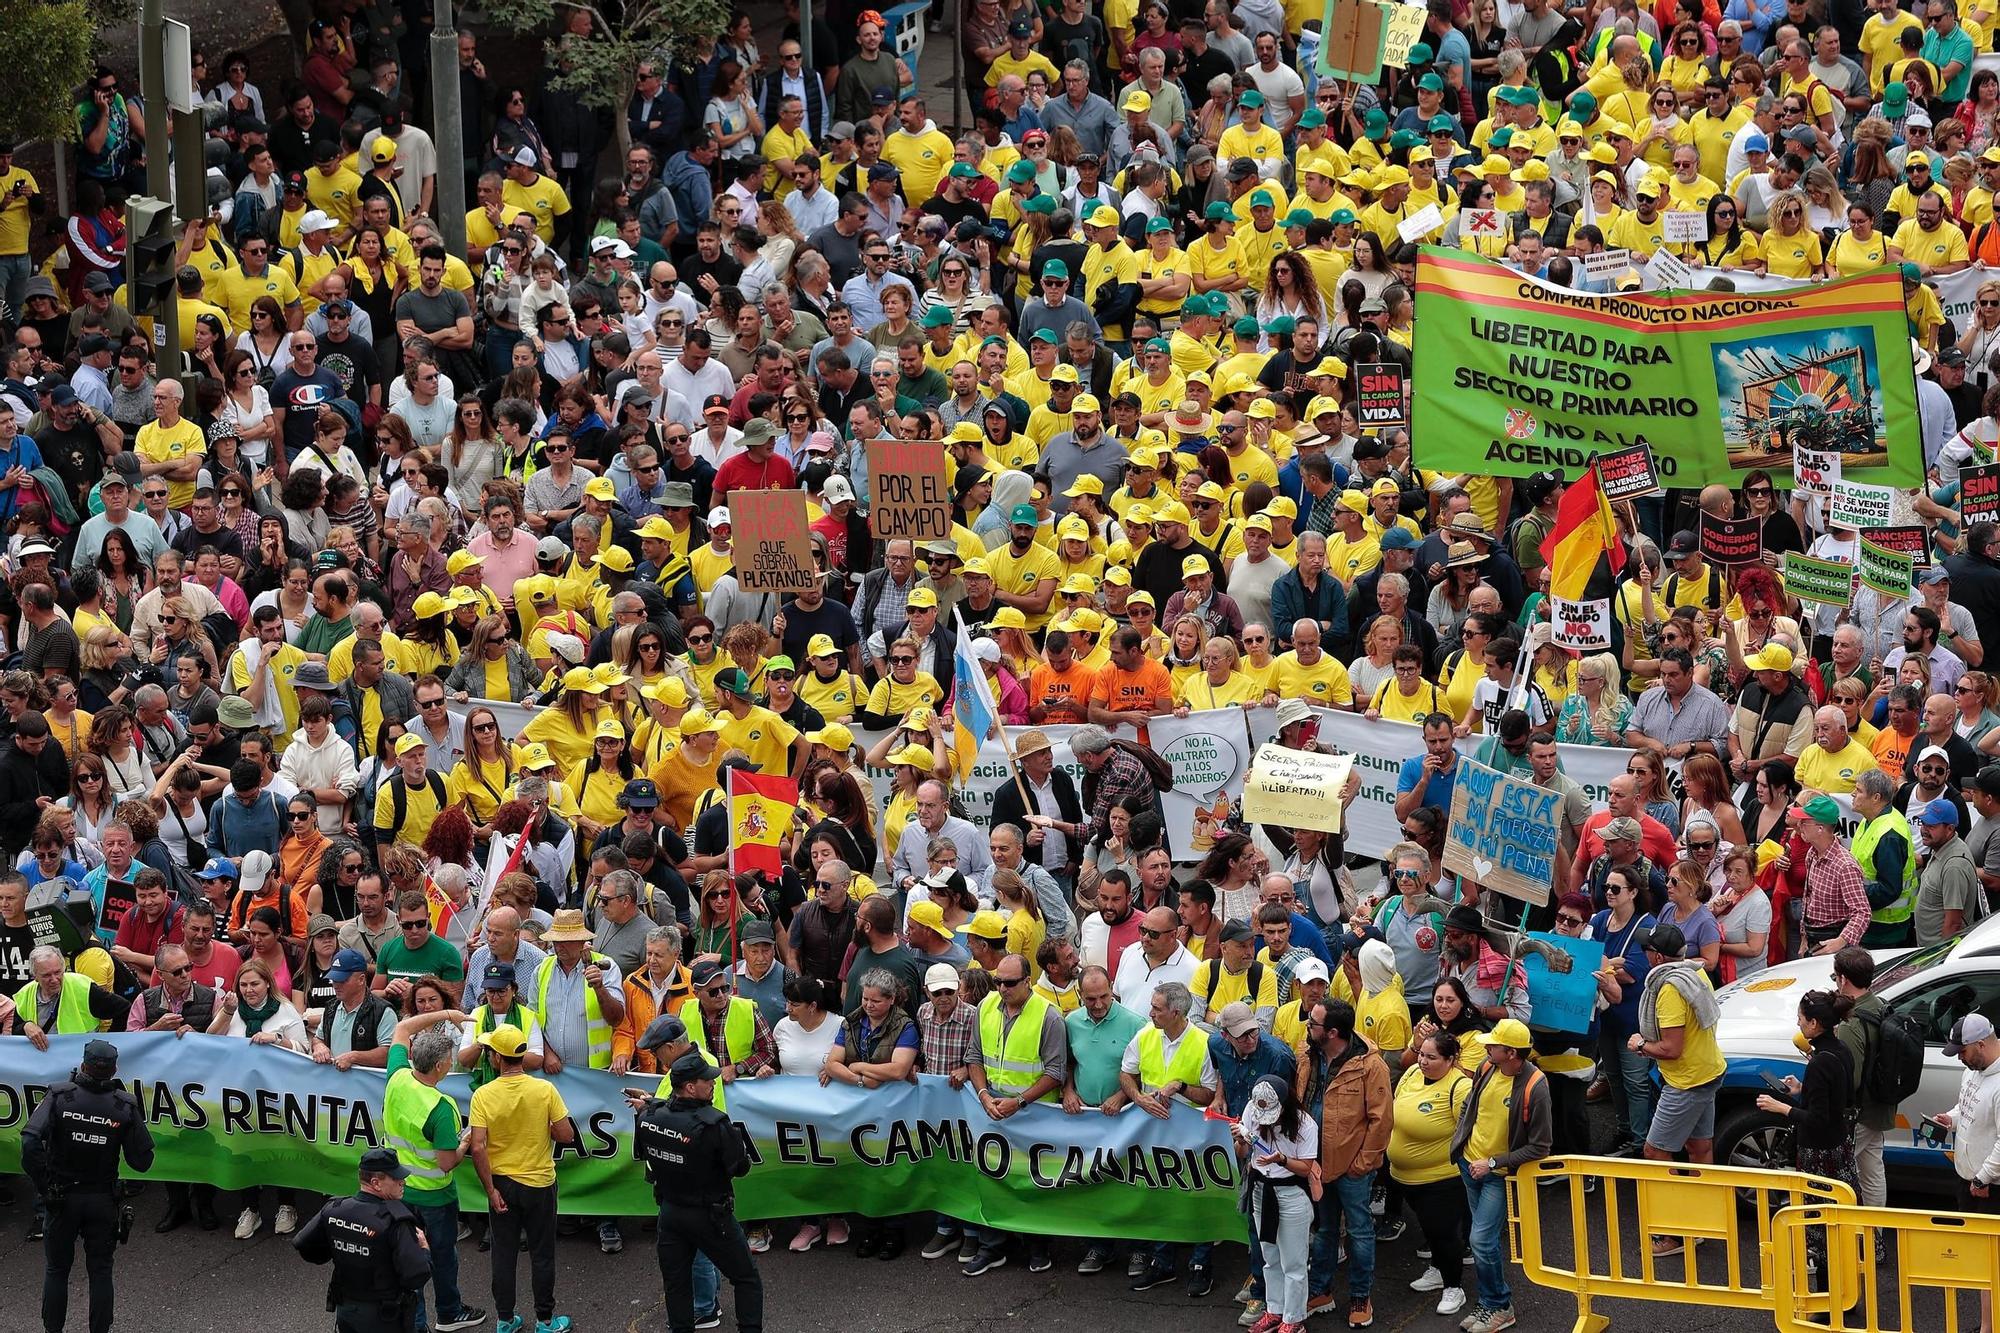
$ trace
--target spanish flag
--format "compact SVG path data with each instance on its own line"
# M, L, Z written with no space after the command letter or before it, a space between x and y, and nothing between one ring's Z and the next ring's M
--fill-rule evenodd
M790 777L764 775L740 769L729 770L730 873L759 872L774 878L783 872L780 840L790 828L800 799L798 783Z
M1566 601L1580 601L1602 558L1607 559L1614 575L1624 567L1624 551L1616 536L1616 522L1604 490L1594 456L1584 475L1568 485L1559 503L1554 526L1539 548L1551 571L1550 594Z

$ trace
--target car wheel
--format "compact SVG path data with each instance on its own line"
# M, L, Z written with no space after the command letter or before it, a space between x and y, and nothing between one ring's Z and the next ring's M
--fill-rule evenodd
M1714 1145L1714 1159L1718 1164L1767 1170L1793 1170L1795 1162L1793 1131L1781 1117L1765 1112L1746 1102L1724 1113ZM1750 1192L1741 1196L1746 1204L1754 1201Z

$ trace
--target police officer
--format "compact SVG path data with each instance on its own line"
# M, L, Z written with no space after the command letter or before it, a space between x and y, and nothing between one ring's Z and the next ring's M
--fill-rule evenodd
M423 1288L432 1276L428 1246L414 1212L402 1202L405 1178L411 1174L391 1148L374 1148L363 1154L359 1166L359 1191L352 1197L330 1198L294 1238L295 1249L310 1263L333 1263L326 1307L336 1315L335 1333L408 1333Z
M65 1324L75 1239L82 1236L89 1287L89 1328L92 1333L109 1333L114 1315L113 1262L116 1247L130 1229L115 1198L121 1154L136 1173L148 1170L154 1161L154 1145L135 1097L115 1082L118 1052L113 1044L99 1039L89 1041L71 1080L55 1085L33 1112L22 1136L22 1166L47 1205L42 1321L47 1333L61 1333Z
M639 1109L635 1132L635 1156L644 1164L658 1204L657 1247L667 1306L669 1333L691 1333L695 1326L692 1271L695 1252L704 1253L733 1285L737 1326L742 1333L761 1333L763 1296L761 1280L744 1233L733 1212L733 1180L749 1172L750 1162L746 1135L712 1103L719 1070L698 1051L689 1050L670 1065L671 1099L648 1098Z

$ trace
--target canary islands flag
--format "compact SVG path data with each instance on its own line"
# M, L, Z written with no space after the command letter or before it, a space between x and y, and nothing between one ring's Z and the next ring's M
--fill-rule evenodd
M783 873L780 841L791 825L799 803L799 786L793 778L760 774L740 769L729 770L730 873L761 872L771 877Z
M954 766L960 782L967 780L976 764L981 745L990 734L1000 715L982 666L975 655L972 639L963 621L959 617L954 658L954 674L952 707L954 739Z
M1615 518L1602 486L1595 457L1583 476L1568 485L1559 502L1554 525L1538 549L1550 567L1550 595L1568 601L1581 601L1601 559L1608 559L1613 575L1623 567L1623 547L1618 543Z

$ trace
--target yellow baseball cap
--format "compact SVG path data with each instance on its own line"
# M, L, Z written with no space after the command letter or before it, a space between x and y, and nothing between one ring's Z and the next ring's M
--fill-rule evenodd
M1096 474L1085 472L1077 475L1068 488L1062 492L1067 497L1075 497L1083 495L1101 495L1104 489L1102 480Z
M414 750L425 748L427 743L423 737L413 732L407 732L397 740L394 749L396 756L400 757Z
M1139 447L1133 449L1128 456L1128 463L1132 468L1157 469L1160 461L1158 451L1148 447Z
M1027 623L1025 615L1018 607L1003 606L996 610L988 623L991 627L998 628L1027 629Z
M839 751L849 750L854 742L853 732L846 726L838 722L829 722L821 729L804 734L808 744L820 744Z
M1127 510L1122 523L1128 528L1136 525L1151 527L1157 520L1152 506L1142 503L1133 503Z
M520 767L526 771L535 771L555 767L556 763L545 745L539 742L528 744L521 752Z
M672 527L661 515L652 515L635 531L638 538L671 541L676 534Z
M1296 519L1298 515L1298 509L1296 503L1287 496L1278 496L1269 501L1262 512L1272 517L1281 517L1291 519Z
M960 571L961 577L979 576L992 578L991 569L987 561L982 557L974 557L964 563Z
M1104 570L1103 581L1106 585L1129 586L1132 582L1132 572L1122 564L1111 564Z
M936 609L938 605L937 594L933 588L919 586L909 593L906 603L907 607L913 609Z
M1210 567L1206 558L1199 554L1191 554L1184 558L1182 565L1183 578L1199 575L1206 575L1211 573Z
M412 614L419 620L443 614L447 608L447 604L443 596L434 591L424 591L417 596L412 605Z
M632 678L614 663L606 661L592 669L593 678L607 688L631 683Z
M460 585L453 588L446 599L448 607L455 609L462 606L479 605L481 601L479 594L469 587Z
M468 569L483 566L483 558L462 547L447 558L447 573L454 577Z
M1085 414L1101 411L1101 404L1095 395L1087 392L1080 393L1072 400L1071 407L1072 414Z
M568 669L562 677L561 684L564 691L592 694L603 694L605 687L589 667L577 666Z
M835 656L838 651L836 644L830 635L823 633L811 635L808 641L805 656L811 658Z
M722 729L723 724L720 719L702 709L697 708L685 714L679 725L680 734L685 738L697 735L718 732Z
M1337 504L1357 514L1365 515L1368 511L1368 504L1366 496L1358 490L1343 490L1337 498Z
M1076 573L1070 575L1063 581L1058 590L1061 595L1094 596L1097 590L1096 580L1087 574Z
M614 501L616 497L616 490L609 478L600 476L589 481L583 490L586 497L606 501Z
M1261 397L1252 401L1246 413L1249 418L1263 420L1275 419L1276 414L1276 404L1270 397Z
M912 743L895 752L890 758L890 767L911 766L927 772L935 767L935 760L932 750L925 746Z
M670 708L686 707L690 698L686 685L679 677L669 675L650 685L643 686L640 692L642 697L659 703Z
M1187 507L1177 500L1170 500L1163 505L1156 507L1154 511L1154 522L1187 524L1191 522L1191 515Z
M631 573L635 567L634 556L622 546L611 545L603 548L598 555L598 565L615 573Z
M625 737L623 727L616 721L608 717L599 721L593 733L593 740L613 739L623 741Z

